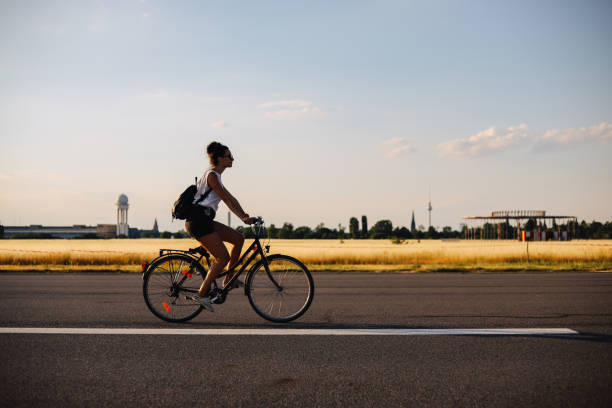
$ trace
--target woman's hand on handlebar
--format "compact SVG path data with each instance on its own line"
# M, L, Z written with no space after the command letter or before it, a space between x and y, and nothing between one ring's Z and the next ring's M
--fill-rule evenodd
M244 222L244 223L249 225L253 224L257 221L257 217L249 217L247 213L247 216L241 220Z

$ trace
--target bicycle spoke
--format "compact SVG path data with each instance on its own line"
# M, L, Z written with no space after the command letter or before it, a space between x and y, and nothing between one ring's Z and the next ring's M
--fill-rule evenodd
M310 274L306 268L293 258L280 255L275 255L268 258L269 273L262 264L250 275L248 295L252 306L263 317L272 321L290 321L304 313L311 303L314 290Z
M155 315L164 320L173 321L183 321L191 319L201 312L201 306L185 298L192 293L195 293L200 286L191 274L195 274L196 268L190 268L188 273L183 274L183 269L193 263L193 259L185 255L179 254L171 254L153 263L145 276L143 284L143 293L148 307Z

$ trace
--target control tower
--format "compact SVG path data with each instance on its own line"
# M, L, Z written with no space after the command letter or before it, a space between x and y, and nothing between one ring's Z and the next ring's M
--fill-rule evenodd
M116 204L117 206L117 236L122 236L120 235L128 236L129 232L128 219L128 210L129 206L128 202L128 198L125 194L121 194L118 199Z

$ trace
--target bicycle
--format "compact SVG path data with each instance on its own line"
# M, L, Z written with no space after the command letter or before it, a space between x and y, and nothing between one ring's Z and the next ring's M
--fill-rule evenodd
M218 275L213 284L209 295L212 303L223 304L238 278L256 258L259 258L248 270L244 283L244 294L248 297L251 307L262 317L273 322L290 322L302 316L311 305L314 294L314 283L308 268L300 261L290 256L279 254L268 255L270 246L265 245L265 254L258 236L264 231L264 221L259 217L251 227L255 237L253 242L240 258L237 264L229 270ZM204 257L209 269L211 265L210 255L202 246L186 250L161 249L158 257L142 265L143 275L143 295L147 306L156 317L169 322L184 322L192 319L202 312L203 306L189 298L199 291L201 282L194 277L200 276L203 282L207 273L201 261ZM216 280L236 271L241 264L240 270L222 287L218 285Z

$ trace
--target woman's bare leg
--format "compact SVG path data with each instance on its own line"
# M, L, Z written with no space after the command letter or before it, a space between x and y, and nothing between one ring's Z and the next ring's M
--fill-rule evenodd
M244 238L242 234L235 230L223 224L216 222L214 222L215 231L218 235L222 241L231 243L234 246L231 250L229 262L228 266L228 270L234 267L238 263L239 259L243 246L244 242ZM228 283L234 275L233 274L225 276L224 285Z
M201 297L207 295L213 282L229 261L230 257L226 248L221 238L217 232L215 232L202 236L197 240L214 256L215 261L211 266L203 283L198 292L198 296Z

